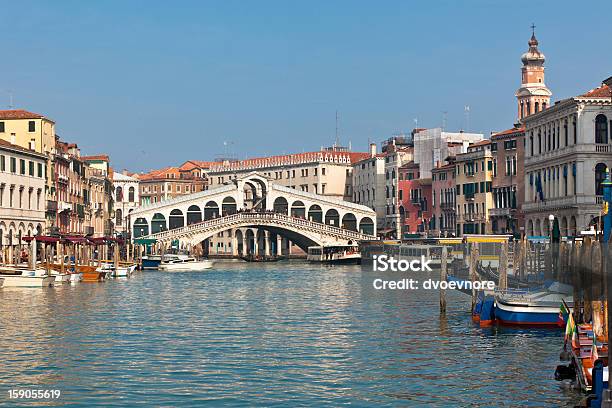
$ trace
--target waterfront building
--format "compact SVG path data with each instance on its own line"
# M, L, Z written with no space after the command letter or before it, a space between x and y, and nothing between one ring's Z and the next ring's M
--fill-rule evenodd
M140 187L139 185L140 181L138 178L124 170L123 172L112 172L113 182L113 198L115 211L114 224L116 233L121 234L129 232L129 216L131 212L140 206L140 199L139 195Z
M489 220L489 212L493 205L492 187L493 171L493 159L490 140L484 140L468 147L466 152L456 156L456 209L457 227L456 235L461 236L465 234L489 234L493 232Z
M15 256L20 255L21 238L44 232L45 224L45 194L47 157L43 154L8 142L0 138L0 263L13 261Z
M95 237L112 236L114 231L114 203L113 199L114 193L112 170L110 166L110 158L106 155L81 156L82 161L86 164L85 172L87 181L86 203L88 203L90 216L89 227L87 233Z
M385 193L385 153L377 153L375 143L370 143L370 156L357 162L352 165L353 202L367 206L376 211L377 217L377 229L380 230L384 229L386 204Z
M432 170L432 185L431 216L432 220L431 225L431 236L442 236L447 237L456 235L456 180L455 175L456 171L455 156L447 157L448 164L440 165Z
M466 152L469 145L480 141L484 138L483 134L478 133L456 132L448 132L444 131L440 128L433 128L429 129L417 129L413 132L414 154L414 162L419 164L422 178L431 178L431 171L439 165L444 165L447 157Z
M493 183L492 187L493 205L489 213L491 220L491 228L494 234L520 234L524 229L524 218L520 207L524 200L524 167L520 164L524 163L524 143L525 133L523 127L515 127L504 131L495 133L491 137L491 149L493 156Z
M385 187L384 191L385 203L385 208L384 227L381 232L381 235L387 238L393 238L398 239L402 237L404 223L402 202L399 197L399 178L400 168L407 163L412 162L414 155L414 148L411 135L410 139L403 135L390 138L383 143L383 150L385 162Z
M411 161L399 167L398 178L398 197L400 204L399 209L402 238L407 234L421 233L428 234L431 227L431 211L432 189L432 182L431 178L422 178L420 172L420 165Z
M527 235L546 235L549 230L549 214L558 218L562 235L573 236L592 225L596 225L601 214L603 200L601 183L606 178L606 172L612 165L612 151L610 129L612 125L612 92L609 85L604 82L601 86L578 96L558 101L547 109L522 118L525 129L525 202L522 207L525 217Z
M169 167L158 170L153 170L148 173L135 175L133 176L138 178L140 187L139 196L141 205L160 202L177 196L194 193L206 190L208 185L207 175L203 168L190 161L179 167Z

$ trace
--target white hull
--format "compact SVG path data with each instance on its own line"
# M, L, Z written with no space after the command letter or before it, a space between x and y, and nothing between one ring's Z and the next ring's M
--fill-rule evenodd
M52 286L55 280L55 276L43 276L3 275L1 278L4 280L3 287L41 287Z
M75 283L73 282L78 282L82 281L83 277L82 273L71 273L70 276L70 282Z
M214 262L206 260L207 261L200 261L178 262L174 263L160 264L159 269L165 271L199 271L208 269L212 269L213 263Z
M67 273L51 272L51 275L55 278L54 283L57 284L69 283L71 279L71 274Z

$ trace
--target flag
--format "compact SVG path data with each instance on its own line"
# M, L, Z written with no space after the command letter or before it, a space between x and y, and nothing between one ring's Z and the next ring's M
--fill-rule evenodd
M593 341L591 353L592 361L596 361L599 358L597 346L596 338L594 335Z
M573 317L571 313L568 313L566 322L565 339L566 344L569 338L573 343L574 341L574 337L576 332L576 328Z
M560 305L560 309L558 319L560 325L567 322L568 320L569 311L568 310L563 302Z

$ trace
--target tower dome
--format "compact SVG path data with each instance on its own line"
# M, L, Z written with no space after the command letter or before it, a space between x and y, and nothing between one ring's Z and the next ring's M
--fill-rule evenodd
M538 42L535 36L535 33L533 32L531 37L529 41L528 40L529 50L522 55L521 59L524 65L543 65L545 61L545 57L543 53L539 51L538 46Z

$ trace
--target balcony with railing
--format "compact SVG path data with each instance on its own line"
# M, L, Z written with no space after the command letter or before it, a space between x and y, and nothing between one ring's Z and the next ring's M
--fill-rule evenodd
M513 211L509 208L493 208L489 210L489 212L490 216L495 217L507 217L511 215L511 211Z
M591 143L583 143L585 144L580 144L568 146L562 148L544 152L533 156L525 156L525 166L544 163L557 158L572 154L595 153L608 153L612 152L612 149L609 144ZM537 149L537 143L533 148Z

